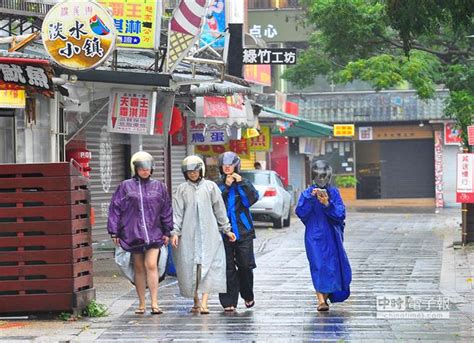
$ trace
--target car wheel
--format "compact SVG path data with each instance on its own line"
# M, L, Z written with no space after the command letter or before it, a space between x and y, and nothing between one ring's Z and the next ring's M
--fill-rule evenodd
M288 213L288 215L286 219L283 221L283 225L284 227L288 227L290 226L291 218L291 212L289 208Z
M278 217L278 218L273 219L273 224L274 228L282 228L283 226L283 219L282 217Z

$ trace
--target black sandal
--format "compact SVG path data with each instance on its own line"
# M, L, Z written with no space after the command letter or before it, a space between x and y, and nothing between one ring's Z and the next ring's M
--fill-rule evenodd
M163 313L163 311L158 307L152 307L151 314L154 315L158 315Z
M255 301L253 300L249 302L245 301L245 305L247 308L251 308L255 305Z
M322 303L318 305L317 310L317 311L324 312L329 310L329 305L326 303Z

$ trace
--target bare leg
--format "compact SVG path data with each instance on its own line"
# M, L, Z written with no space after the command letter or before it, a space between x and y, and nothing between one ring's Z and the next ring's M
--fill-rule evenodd
M194 303L193 305L193 309L197 309L200 308L201 304L200 306L200 301L197 291L197 289L194 294L194 300L193 298Z
M134 278L136 291L139 299L139 310L145 309L146 305L145 304L146 277L145 268L144 257L144 253L133 253L132 255L134 267L135 274Z
M159 250L155 248L151 248L145 252L145 257L144 261L146 273L146 278L150 293L151 303L152 308L158 308L158 269L157 262Z
M329 310L329 306L328 306L326 301L327 297L327 294L316 292L319 304L317 308L318 311L327 311Z
M207 309L208 307L208 300L209 294L207 293L203 293L202 296L202 300L201 304L202 308Z
M316 292L317 296L317 297L319 304L324 304L325 302L325 294L318 292Z

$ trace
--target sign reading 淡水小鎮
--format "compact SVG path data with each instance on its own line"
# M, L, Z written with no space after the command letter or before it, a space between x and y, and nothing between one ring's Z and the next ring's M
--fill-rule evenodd
M243 64L258 64L289 65L296 64L296 48L243 48Z
M114 21L112 17L105 8L95 2L89 1L70 1L58 3L47 14L42 25L42 34L43 44L50 57L58 64L66 69L77 70L84 70L91 69L98 66L106 60L115 48L116 38L117 36Z
M108 131L121 133L150 135L154 134L155 128L154 124L155 120L156 98L157 98L156 92L148 91L134 90L112 89L109 104Z

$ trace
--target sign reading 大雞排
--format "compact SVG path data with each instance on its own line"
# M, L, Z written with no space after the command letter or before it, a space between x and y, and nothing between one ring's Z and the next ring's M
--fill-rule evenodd
M47 14L43 22L42 29L42 36L43 44L47 52L56 63L67 69L76 70L85 70L94 68L104 62L115 48L116 39L117 35L113 18L102 6L95 2L89 1L69 1L59 3L52 8Z
M276 64L287 65L296 64L296 48L243 48L243 64Z
M151 135L154 133L155 126L156 92L148 91L134 90L112 89L109 104L108 131L121 133Z

